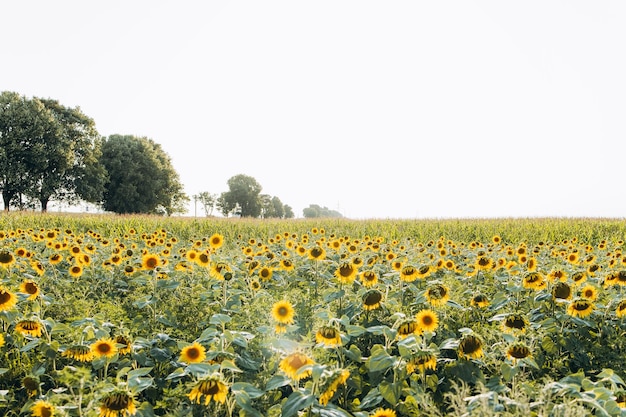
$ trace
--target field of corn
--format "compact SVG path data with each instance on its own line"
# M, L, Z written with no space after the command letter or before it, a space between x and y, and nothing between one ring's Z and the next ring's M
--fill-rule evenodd
M472 416L626 416L626 281L626 222L617 219L371 220L300 220L276 221L4 213L0 220L0 414L6 416L266 416L383 417L463 415Z

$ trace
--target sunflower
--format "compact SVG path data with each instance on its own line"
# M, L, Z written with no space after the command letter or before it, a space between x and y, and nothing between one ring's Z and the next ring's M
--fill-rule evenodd
M419 328L423 331L433 332L437 329L439 321L437 314L433 311L429 309L425 309L420 311L416 315L416 319Z
M588 284L583 287L580 291L580 297L590 301L594 301L596 300L598 295L598 291L596 287L592 285Z
M573 285L576 286L580 285L586 281L587 279L587 275L585 272L579 271L572 274L571 278L573 282Z
M118 350L121 355L129 353L132 351L132 342L127 336L121 335L117 335L114 340L117 345L118 345Z
M446 304L449 299L449 291L447 287L442 284L434 284L428 288L425 292L425 296L428 302L433 306L442 306Z
M63 259L63 258L64 257L59 254L53 254L49 256L48 260L51 265L56 265L60 263Z
M332 398L337 390L341 385L345 384L350 375L350 371L345 369L337 369L327 378L321 389L321 394L319 398L319 401L322 406L326 406Z
M336 347L342 345L341 336L339 330L334 327L330 326L323 326L318 329L315 336L316 343L320 344L326 347Z
M502 328L505 333L524 333L528 325L527 319L523 315L516 313L514 313L507 316L504 320L502 324Z
M53 405L45 400L40 399L36 401L30 408L31 412L31 416L36 417L53 417L54 415L55 409Z
M40 379L35 376L28 375L22 378L21 384L27 393L29 397L35 396L39 392L40 386Z
M571 299L573 293L570 285L565 282L558 281L552 289L552 297L555 299L567 300Z
M203 251L204 252L198 252L196 257L195 258L195 263L200 266L203 267L209 267L210 263L210 258L209 254Z
M294 320L295 311L292 305L288 300L282 300L275 303L272 308L272 315L275 321L281 324L286 325L293 324Z
M199 404L202 402L202 398L204 395L204 404L208 406L211 401L222 403L226 402L226 398L229 388L219 377L209 377L209 378L199 381L194 387L188 395L189 400Z
M91 346L91 351L96 358L106 357L107 358L111 358L117 354L118 350L115 341L109 338L102 338L94 342Z
M526 358L531 356L531 352L529 348L525 344L521 343L515 343L508 348L506 353L507 357L515 363L517 360Z
M381 409L377 409L373 415L370 417L396 417L396 412L391 409L385 409L379 408Z
M326 256L326 252L321 246L317 245L308 250L308 258L312 260L324 260Z
M73 345L64 351L62 354L63 357L68 357L72 359L76 360L80 362L89 362L93 360L94 356L89 346L79 345Z
M362 297L362 301L364 310L368 311L376 309L380 307L383 298L383 294L379 291L375 289L371 289L364 293Z
M414 319L406 319L401 322L398 326L397 331L397 336L399 339L403 339L413 334L419 334L421 331L417 321Z
M314 364L314 361L306 355L302 353L295 352L289 355L280 361L279 366L282 371L289 377L295 380L300 380L307 377L311 374L311 369L307 369L300 371L303 367Z
M219 280L224 280L227 273L231 273L232 271L231 267L227 264L223 262L219 262L215 263L212 263L209 274L212 277Z
M77 278L83 275L83 268L81 265L75 264L69 268L68 272L72 277Z
M577 317L583 318L589 316L593 311L594 305L591 301L583 299L579 299L572 301L569 305L567 309L567 313L572 316Z
M199 363L203 362L206 358L206 348L197 342L195 342L188 346L183 347L181 350L179 361L187 363Z
M266 282L270 280L272 278L273 274L273 270L271 267L265 266L260 269L258 273L259 277L261 280Z
M20 292L28 295L27 299L30 300L35 300L40 293L40 290L38 284L31 280L25 280L27 281L23 281L20 285Z
M626 300L622 300L617 306L615 311L618 318L622 318L622 317L626 316Z
M256 279L252 279L249 284L251 290L252 289L254 291L259 291L257 290L261 289L261 283Z
M45 270L41 262L40 262L36 260L32 260L30 263L31 268L37 273L37 275L41 276L44 274Z
M358 268L350 262L342 262L337 268L334 273L334 276L338 279L340 283L345 284L351 284L355 279L358 274Z
M12 309L17 303L18 299L16 295L11 292L4 289L0 287L0 311L6 311Z
M371 287L375 285L378 281L378 276L374 271L370 270L366 271L364 271L359 275L361 283L362 283L364 287Z
M3 334L1 332L0 334L0 349L5 343L5 339Z
M159 256L155 254L149 253L147 253L142 256L142 260L141 264L143 270L153 270L162 264Z
M42 333L42 325L38 321L30 320L23 320L18 322L15 326L15 330L19 333L23 335L28 335L34 337L41 337Z
M621 392L616 393L616 398L615 400L620 408L626 408L626 392L623 391L619 391Z
M280 264L280 269L282 269L284 271L291 271L295 269L295 267L292 261L288 259L281 259Z
M224 236L218 233L214 233L209 239L209 244L212 249L215 250L219 248L223 245L224 241Z
M529 289L539 290L544 289L547 285L542 274L536 271L528 272L523 278L522 283L522 287Z
M472 334L468 334L463 336L459 344L459 354L461 357L470 359L471 358L477 359L483 356L482 344L482 340L478 337Z
M418 268L418 272L417 277L419 279L424 279L428 277L433 271L430 265L422 265L422 266Z
M419 273L417 269L414 266L408 265L402 267L400 271L400 279L405 282L411 282L415 281L418 277Z
M129 392L117 390L108 394L101 400L99 417L116 417L133 416L137 413L134 397Z
M414 373L417 368L420 372L424 372L428 369L435 370L437 365L437 358L433 353L421 351L414 355L413 355L406 365L407 371L409 373Z
M484 256L479 256L476 260L475 264L474 264L476 269L478 270L487 271L492 270L495 264L495 263L491 258Z
M474 307L483 308L487 307L489 305L489 301L487 297L483 294L478 294L474 296L470 302L470 305Z

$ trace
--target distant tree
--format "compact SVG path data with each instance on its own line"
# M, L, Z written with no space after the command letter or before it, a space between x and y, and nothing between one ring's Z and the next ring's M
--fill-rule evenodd
M285 213L284 207L280 199L276 196L272 197L272 196L265 194L259 195L261 206L261 218L283 218Z
M160 145L150 139L143 137L113 135L103 142L101 160L108 173L109 178L105 188L103 206L105 210L117 213L144 213L165 214L169 215L186 211L183 204L189 199L184 193L177 173L172 166L170 158L163 150Z
M296 217L291 206L285 204L283 207L284 211L284 218L288 219Z
M328 209L327 207L321 207L315 204L311 204L308 208L303 209L303 214L305 218L340 218L344 216L337 211Z
M217 204L223 215L227 217L234 214L244 217L258 217L261 213L260 193L262 189L261 185L253 177L242 174L240 174L230 178L227 183L230 191L223 192L218 199Z
M197 194L193 196L194 200L201 204L206 216L211 216L215 208L218 198L217 194L212 194L206 191Z

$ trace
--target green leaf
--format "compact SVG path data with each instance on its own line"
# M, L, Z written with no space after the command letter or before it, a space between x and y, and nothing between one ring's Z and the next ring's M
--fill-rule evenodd
M245 382L235 382L231 387L232 392L237 395L242 394L240 393L245 392L251 399L258 398L265 394L265 391L261 390L255 386L249 383Z
M242 372L242 370L238 367L230 360L226 359L224 359L221 363L220 365L222 370L226 369L231 371L234 372Z
M218 325L224 327L226 323L228 323L232 320L230 316L223 314L218 313L211 316L210 321L211 324Z
M314 396L310 394L304 394L298 391L294 391L288 398L282 406L281 411L281 417L290 417L294 416L298 412L313 404L315 400Z
M371 351L371 355L367 362L367 365L370 372L381 372L386 370L394 365L396 361L396 358L389 355L384 349L381 345L374 345Z
M391 383L387 381L383 381L379 384L378 388L383 398L390 404L394 406L398 403L401 397L403 385L402 380L395 383Z
M290 384L291 380L287 376L281 375L274 375L267 383L265 388L267 392L268 391L276 389Z
M379 388L373 388L366 395L361 402L360 407L363 409L367 409L372 408L376 406L381 402L382 402L383 398L378 389Z

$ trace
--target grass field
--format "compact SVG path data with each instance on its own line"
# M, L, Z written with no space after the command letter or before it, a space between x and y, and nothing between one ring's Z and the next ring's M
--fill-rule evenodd
M6 213L0 216L0 410L6 416L286 416L365 417L469 415L528 416L626 415L625 353L626 259L623 255L626 224L622 219L592 219L318 220L261 220Z

